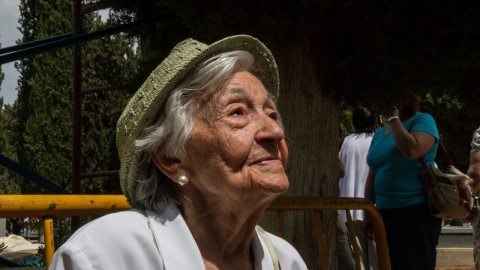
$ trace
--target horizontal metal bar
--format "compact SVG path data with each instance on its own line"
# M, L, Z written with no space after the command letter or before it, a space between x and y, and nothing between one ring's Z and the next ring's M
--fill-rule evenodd
M80 32L71 32L69 33L60 35L52 37L42 39L24 43L16 45L3 48L0 49L0 55L29 48L37 46L44 44L48 44L48 43L72 37L76 35L80 34Z
M92 216L103 215L114 212L130 209L131 207L127 202L126 197L122 195L0 195L0 218L27 217L48 217L71 216Z
M28 179L43 187L56 194L70 194L69 192L57 185L25 167L4 156L0 154L0 164L5 166L7 169L11 170Z
M103 37L112 35L133 30L139 28L144 27L155 22L160 19L152 19L150 20L140 21L124 25L121 25L97 31L91 33L79 34L74 36L61 39L25 49L0 56L0 64L6 63L29 57L34 55L74 45L80 43L85 42ZM16 45L21 46L22 44Z
M60 40L71 37L81 34L85 30L81 30L75 31L68 33L56 36L33 41L20 44L3 48L0 48L0 55L3 54L21 50L52 42L55 41ZM107 8L107 5L104 3L91 3L82 5L81 10L82 15Z
M368 209L376 211L375 207L372 203L367 200L360 198L343 198L340 201L339 198L331 197L294 197L280 196L273 201L269 206L269 210L276 211L283 210L283 211L306 210L331 210L350 209L348 210L357 209L361 209L365 210Z

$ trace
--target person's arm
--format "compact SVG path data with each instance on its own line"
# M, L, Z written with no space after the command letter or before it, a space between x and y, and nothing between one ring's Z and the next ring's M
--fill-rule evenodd
M375 174L370 168L369 170L365 186L365 191L364 198L375 204L375 195L374 184ZM373 240L373 235L371 226L368 217L365 213L364 218L365 226L364 228L364 232L366 239Z
M480 151L475 151L477 152L471 152L470 157L470 164L468 169L467 174L471 179L470 185L472 189L472 193L475 194L480 190Z
M370 169L369 170L365 186L365 193L364 195L365 199L366 199L374 203L375 199L374 186L375 173Z
M339 179L344 177L345 175L345 169L343 164L341 160L340 159L339 157L338 162L338 177Z
M431 149L434 144L436 139L431 135L425 132L421 131L414 131L410 133L406 130L399 118L395 118L389 122L390 127L393 134L394 140L401 154L408 159L417 159L421 157L427 153ZM396 113L398 114L398 110Z

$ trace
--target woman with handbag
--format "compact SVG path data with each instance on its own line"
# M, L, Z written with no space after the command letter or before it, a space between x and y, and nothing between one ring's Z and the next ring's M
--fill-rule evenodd
M403 100L397 104L391 117L388 118L388 124L375 132L367 158L367 162L370 168L365 191L365 198L375 202L385 224L389 249L391 265L393 270L415 269L424 270L434 270L436 262L436 248L441 230L441 219L434 216L428 209L421 169L422 165L419 159L422 156L426 163L433 165L440 137L433 117L426 113L418 112L419 106L419 97L411 97Z

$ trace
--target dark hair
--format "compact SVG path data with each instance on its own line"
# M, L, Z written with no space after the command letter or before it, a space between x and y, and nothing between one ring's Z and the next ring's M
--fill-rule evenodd
M354 110L353 115L353 125L355 129L355 133L374 133L377 125L377 120L373 113L372 113L367 109L363 107L358 107Z
M399 110L399 114L400 118L405 120L408 119L414 115L419 111L420 105L420 101L421 101L420 97L416 96L409 96L402 99L397 106Z

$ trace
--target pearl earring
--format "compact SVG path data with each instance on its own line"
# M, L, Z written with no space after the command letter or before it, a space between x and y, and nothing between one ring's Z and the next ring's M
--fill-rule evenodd
M180 175L177 180L179 185L182 186L183 186L189 182L189 179L184 175Z

